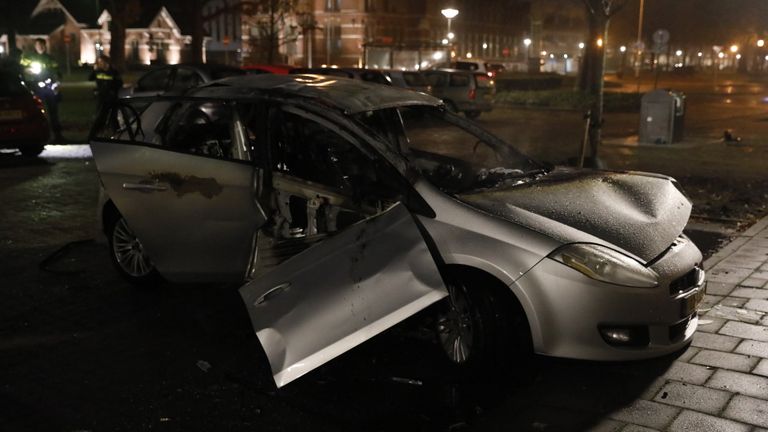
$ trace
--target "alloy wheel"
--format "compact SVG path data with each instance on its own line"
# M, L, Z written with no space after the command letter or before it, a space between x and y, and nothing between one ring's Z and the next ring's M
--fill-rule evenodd
M446 310L438 316L437 323L437 331L440 342L445 352L451 361L457 364L462 364L470 359L473 343L473 326L471 310L463 287L450 287L448 292L451 292Z
M112 235L112 247L115 258L121 269L131 276L137 278L148 276L154 270L154 266L145 253L142 244L127 224L124 218L120 218L115 225Z

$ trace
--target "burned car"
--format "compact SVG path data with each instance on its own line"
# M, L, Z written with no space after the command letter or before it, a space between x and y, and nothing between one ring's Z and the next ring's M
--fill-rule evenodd
M690 341L698 324L696 309L705 289L701 252L682 232L692 207L674 179L655 174L554 168L533 161L477 125L446 110L439 100L424 94L337 77L267 74L224 79L198 88L185 97L159 98L136 109L121 104L94 129L91 145L102 185L101 218L116 268L133 283L151 284L161 277L173 282L242 281L241 294L278 386L282 386L435 303L435 333L449 359L464 368L502 368L527 350L550 356L597 360L645 359L679 350Z

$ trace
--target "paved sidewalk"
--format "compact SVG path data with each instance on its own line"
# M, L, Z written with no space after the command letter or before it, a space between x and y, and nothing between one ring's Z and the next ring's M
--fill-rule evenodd
M650 386L641 398L610 415L611 420L604 421L593 430L600 431L746 431L768 431L768 216L735 239L705 262L705 267L708 271L708 293L700 310L700 324L691 346L674 362L667 372Z

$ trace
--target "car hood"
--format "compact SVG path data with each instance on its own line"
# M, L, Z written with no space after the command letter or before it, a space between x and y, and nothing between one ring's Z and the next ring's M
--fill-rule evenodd
M558 169L544 176L513 187L481 191L460 195L459 199L478 209L522 225L565 243L601 240L612 244L646 262L650 261L667 249L682 232L689 218L692 206L675 180L664 176L642 173L593 171Z

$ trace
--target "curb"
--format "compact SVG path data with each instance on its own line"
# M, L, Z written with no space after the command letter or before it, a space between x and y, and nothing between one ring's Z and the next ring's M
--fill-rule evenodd
M732 240L705 261L704 264L705 269L710 269L734 253L752 238L768 227L768 215L757 222L745 231L739 234Z

